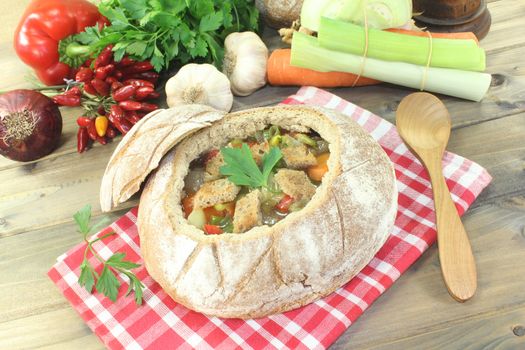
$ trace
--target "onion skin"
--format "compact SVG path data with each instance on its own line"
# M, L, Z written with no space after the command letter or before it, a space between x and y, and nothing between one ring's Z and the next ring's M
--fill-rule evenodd
M36 91L35 90L14 90L0 95L0 154L12 160L25 162L35 160L43 157L49 154L59 145L62 129L62 118L58 107L51 99Z

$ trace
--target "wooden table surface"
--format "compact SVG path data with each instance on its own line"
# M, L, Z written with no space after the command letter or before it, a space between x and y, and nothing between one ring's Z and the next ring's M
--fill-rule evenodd
M463 219L477 261L479 285L475 299L460 305L449 297L441 278L436 246L430 248L334 345L334 349L525 349L525 18L525 2L521 0L499 0L488 3L493 19L491 33L480 43L487 51L487 71L493 74L492 88L480 104L447 97L442 97L452 116L453 128L448 149L473 160L487 168L494 178L492 184L483 192ZM105 165L116 145L99 146L81 155L77 154L75 118L79 110L63 110L64 128L61 147L44 159L28 164L16 163L0 157L0 349L44 348L51 349L102 349L103 345L84 323L45 274L56 258L81 240L72 221L72 214L88 202L94 207L95 216L101 216L98 201L98 190ZM12 33L16 22L28 0L9 1L0 3L0 67L1 73L0 90L30 87L25 78L29 70L17 59L12 48ZM389 85L372 87L333 90L339 95L393 122L397 104L410 90ZM235 99L234 110L274 104L298 89L267 87L251 96ZM135 197L109 216L116 218L138 202Z

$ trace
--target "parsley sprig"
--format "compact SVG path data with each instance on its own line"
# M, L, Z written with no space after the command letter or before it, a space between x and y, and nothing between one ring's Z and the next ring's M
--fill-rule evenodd
M220 149L223 156L225 163L220 169L220 174L227 176L231 182L239 186L247 186L255 188L260 187L268 187L268 179L272 170L282 157L282 154L279 148L275 147L270 148L269 152L265 153L262 158L262 171L257 165L247 144L243 143L241 148L231 148L227 147Z
M110 21L111 25L99 30L98 26L89 27L77 35L64 39L60 46L60 60L71 65L82 63L85 59L95 56L107 45L114 44L114 57L117 62L126 54L139 61L150 60L157 71L168 68L172 61L179 64L184 64L190 61L199 61L213 63L220 69L224 53L223 43L226 36L231 32L248 30L257 31L259 14L253 0L201 0L195 1L179 0L102 0L98 6L100 12ZM82 59L78 59L79 54Z
M126 295L134 291L135 297L135 301L137 305L142 305L143 290L144 286L135 274L131 270L141 265L125 260L125 253L116 252L109 259L105 260L94 250L93 244L115 234L115 232L110 232L96 238L89 240L88 236L95 233L108 224L109 218L104 218L94 225L90 226L91 214L91 206L87 205L73 215L73 217L78 226L78 231L83 235L83 239L87 244L86 248L84 252L84 257L80 267L81 271L78 281L88 292L92 293L94 286L98 292L103 294L115 303L118 294L118 290L121 284L117 277L118 273L125 275L129 280L129 286ZM89 261L88 256L89 252L103 265L102 270L99 274Z

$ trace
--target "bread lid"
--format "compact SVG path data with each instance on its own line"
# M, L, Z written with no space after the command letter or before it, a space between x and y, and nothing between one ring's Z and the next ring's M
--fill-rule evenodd
M100 203L102 211L109 211L128 199L139 190L141 184L152 170L156 168L165 154L184 138L198 130L208 126L213 122L222 119L225 113L203 105L184 105L166 109L158 110L150 113L138 122L123 138L115 150L109 161L102 179L100 190Z

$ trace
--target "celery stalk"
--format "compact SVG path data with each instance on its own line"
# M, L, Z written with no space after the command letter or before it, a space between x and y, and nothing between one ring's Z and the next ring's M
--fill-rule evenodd
M405 62L426 66L430 48L429 38L395 33L368 28L368 44L367 57L390 61ZM472 40L464 40L432 38L432 54L430 66L448 68L478 71L485 71L485 52ZM322 17L318 34L318 43L325 48L359 55L363 55L365 47L365 28L354 24Z
M411 20L412 14L412 0L304 0L301 12L301 25L314 31L318 31L321 17L326 17L359 24L365 24L365 10L366 12L368 27L381 29L399 27L404 25Z
M488 89L491 81L491 74L443 68L426 67L407 63L378 60L373 58L367 58L364 67L363 76L402 86L419 89L424 75L427 70L425 90L480 102ZM363 60L361 56L327 49L319 46L317 38L296 32L293 37L292 43L291 64L296 66L324 72L329 71L349 72L355 74L359 74Z

